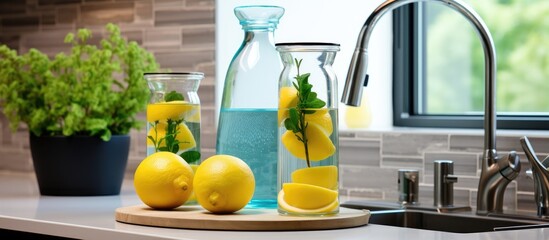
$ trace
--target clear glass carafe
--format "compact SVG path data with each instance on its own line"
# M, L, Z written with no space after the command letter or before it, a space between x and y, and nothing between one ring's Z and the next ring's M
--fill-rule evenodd
M183 159L189 163L193 170L197 169L201 161L200 136L201 115L200 100L197 93L200 81L204 78L204 74L199 72L190 72L188 73L146 73L144 76L148 83L151 95L147 108L147 156L160 151L168 151L180 155ZM192 204L196 203L196 199L193 194L185 204Z
M236 156L246 162L253 171L256 183L254 195L247 207L254 208L276 208L277 180L277 123L278 77L282 68L282 64L274 45L274 31L284 12L283 8L275 6L243 6L233 9L244 31L244 40L231 62L225 80L220 111L216 153Z
M338 106L337 81L332 65L336 54L339 50L339 44L329 43L278 43L276 47L284 64L284 68L280 76L279 86L278 135L279 142L278 155L279 162L278 167L278 213L285 215L298 215L303 216L320 215L332 215L339 212L339 196L338 192L339 176Z

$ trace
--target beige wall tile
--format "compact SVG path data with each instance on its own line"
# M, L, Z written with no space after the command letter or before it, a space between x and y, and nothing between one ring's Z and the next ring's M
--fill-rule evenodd
M111 22L132 22L134 18L134 11L135 11L133 2L119 2L115 3L111 3L83 4L80 9L81 9L81 16L79 22L86 25L101 24L105 24Z

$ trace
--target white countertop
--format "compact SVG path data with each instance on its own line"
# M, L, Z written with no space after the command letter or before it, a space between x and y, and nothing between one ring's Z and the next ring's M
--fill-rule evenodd
M248 240L267 239L302 240L306 239L325 240L345 239L346 240L359 239L412 240L437 239L453 240L451 239L470 240L502 239L517 240L527 239L532 240L549 239L549 229L535 229L482 233L460 234L395 227L371 224L361 227L337 230L309 231L281 231L277 232L257 231L208 231L150 227L121 223L114 220L114 210L119 207L142 204L134 192L132 181L125 181L120 195L114 196L86 197L66 197L40 196L35 178L33 174L0 173L0 228L28 232L82 239L184 239L207 240L231 239Z

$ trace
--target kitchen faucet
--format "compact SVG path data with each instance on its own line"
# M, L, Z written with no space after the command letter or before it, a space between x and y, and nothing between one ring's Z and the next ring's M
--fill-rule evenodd
M407 4L419 2L439 2L455 10L463 16L473 25L479 36L484 50L485 62L484 135L484 150L481 165L481 171L477 195L477 214L484 215L503 212L503 197L505 189L510 181L516 178L520 171L520 164L519 157L514 150L502 157L498 156L496 149L496 113L495 109L496 61L496 50L490 33L484 22L472 8L459 0L387 0L375 9L367 19L360 32L356 47L350 65L341 101L346 105L359 106L362 95L362 88L367 82L368 77L366 73L367 67L368 43L372 32L375 25L384 14L392 10Z

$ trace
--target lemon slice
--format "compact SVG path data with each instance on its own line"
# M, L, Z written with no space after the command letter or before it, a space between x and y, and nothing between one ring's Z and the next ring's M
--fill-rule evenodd
M337 189L338 181L338 171L336 166L319 166L313 167L299 169L291 173L292 183L298 183L309 184L330 189Z
M294 107L296 107L298 102L297 89L294 89L296 88L292 86L290 87L281 87L279 93L279 100L278 121L279 124L290 115L288 109Z
M295 183L287 183L283 185L295 185L293 186L283 186L283 188L278 195L278 206L289 213L300 213L304 214L319 213L331 213L339 207L339 203L336 191L331 190L311 185ZM321 200L325 205L320 204L317 200Z
M317 209L325 207L337 200L338 196L338 192L333 190L308 184L296 183L284 183L282 189L284 192L284 202L291 206L302 209Z
M291 206L283 200L285 195L283 190L282 189L279 193L278 198L278 203L279 207L286 211L290 213L310 214L319 213L330 213L337 209L339 205L339 203L337 199L335 201L328 205L324 207L316 209L304 209L298 208Z
M168 102L165 102L150 104L147 105L147 121L153 123L151 122L159 121L163 122L169 119L175 120L182 119L186 116L191 116L195 113L191 113L190 111L197 111L196 107L185 101L172 101Z
M196 141L193 136L192 133L185 123L180 123L177 128L178 133L176 138L179 142L179 151L184 150L192 148L196 146ZM158 141L163 138L165 138L167 125L166 123L158 123L156 127L156 133L155 128L151 128L148 133L148 135ZM152 141L147 137L147 145L152 146L154 145ZM165 147L166 145L165 140L163 140L159 147Z
M298 99L298 93L294 86L290 87L281 87L279 94L279 102L278 119L279 125L285 119L289 117L289 108L297 107ZM318 109L309 109L316 111L312 114L305 114L305 121L309 122L313 122L319 124L325 131L328 136L332 134L333 130L332 120L327 108L322 108Z
M335 153L336 149L334 145L331 141L329 137L325 134L325 130L319 125L310 121L305 131L308 141L308 146L309 160L314 161L318 161L323 160L331 156ZM291 131L287 131L281 136L281 141L288 151L294 156L301 159L305 160L306 158L304 143L299 140L296 134L300 137L302 137L300 132L295 134Z
M312 114L305 114L305 121L309 123L315 123L319 125L325 132L326 135L329 136L333 133L333 129L332 120L327 108L321 108L319 109L311 109L309 110L314 110L316 111Z

